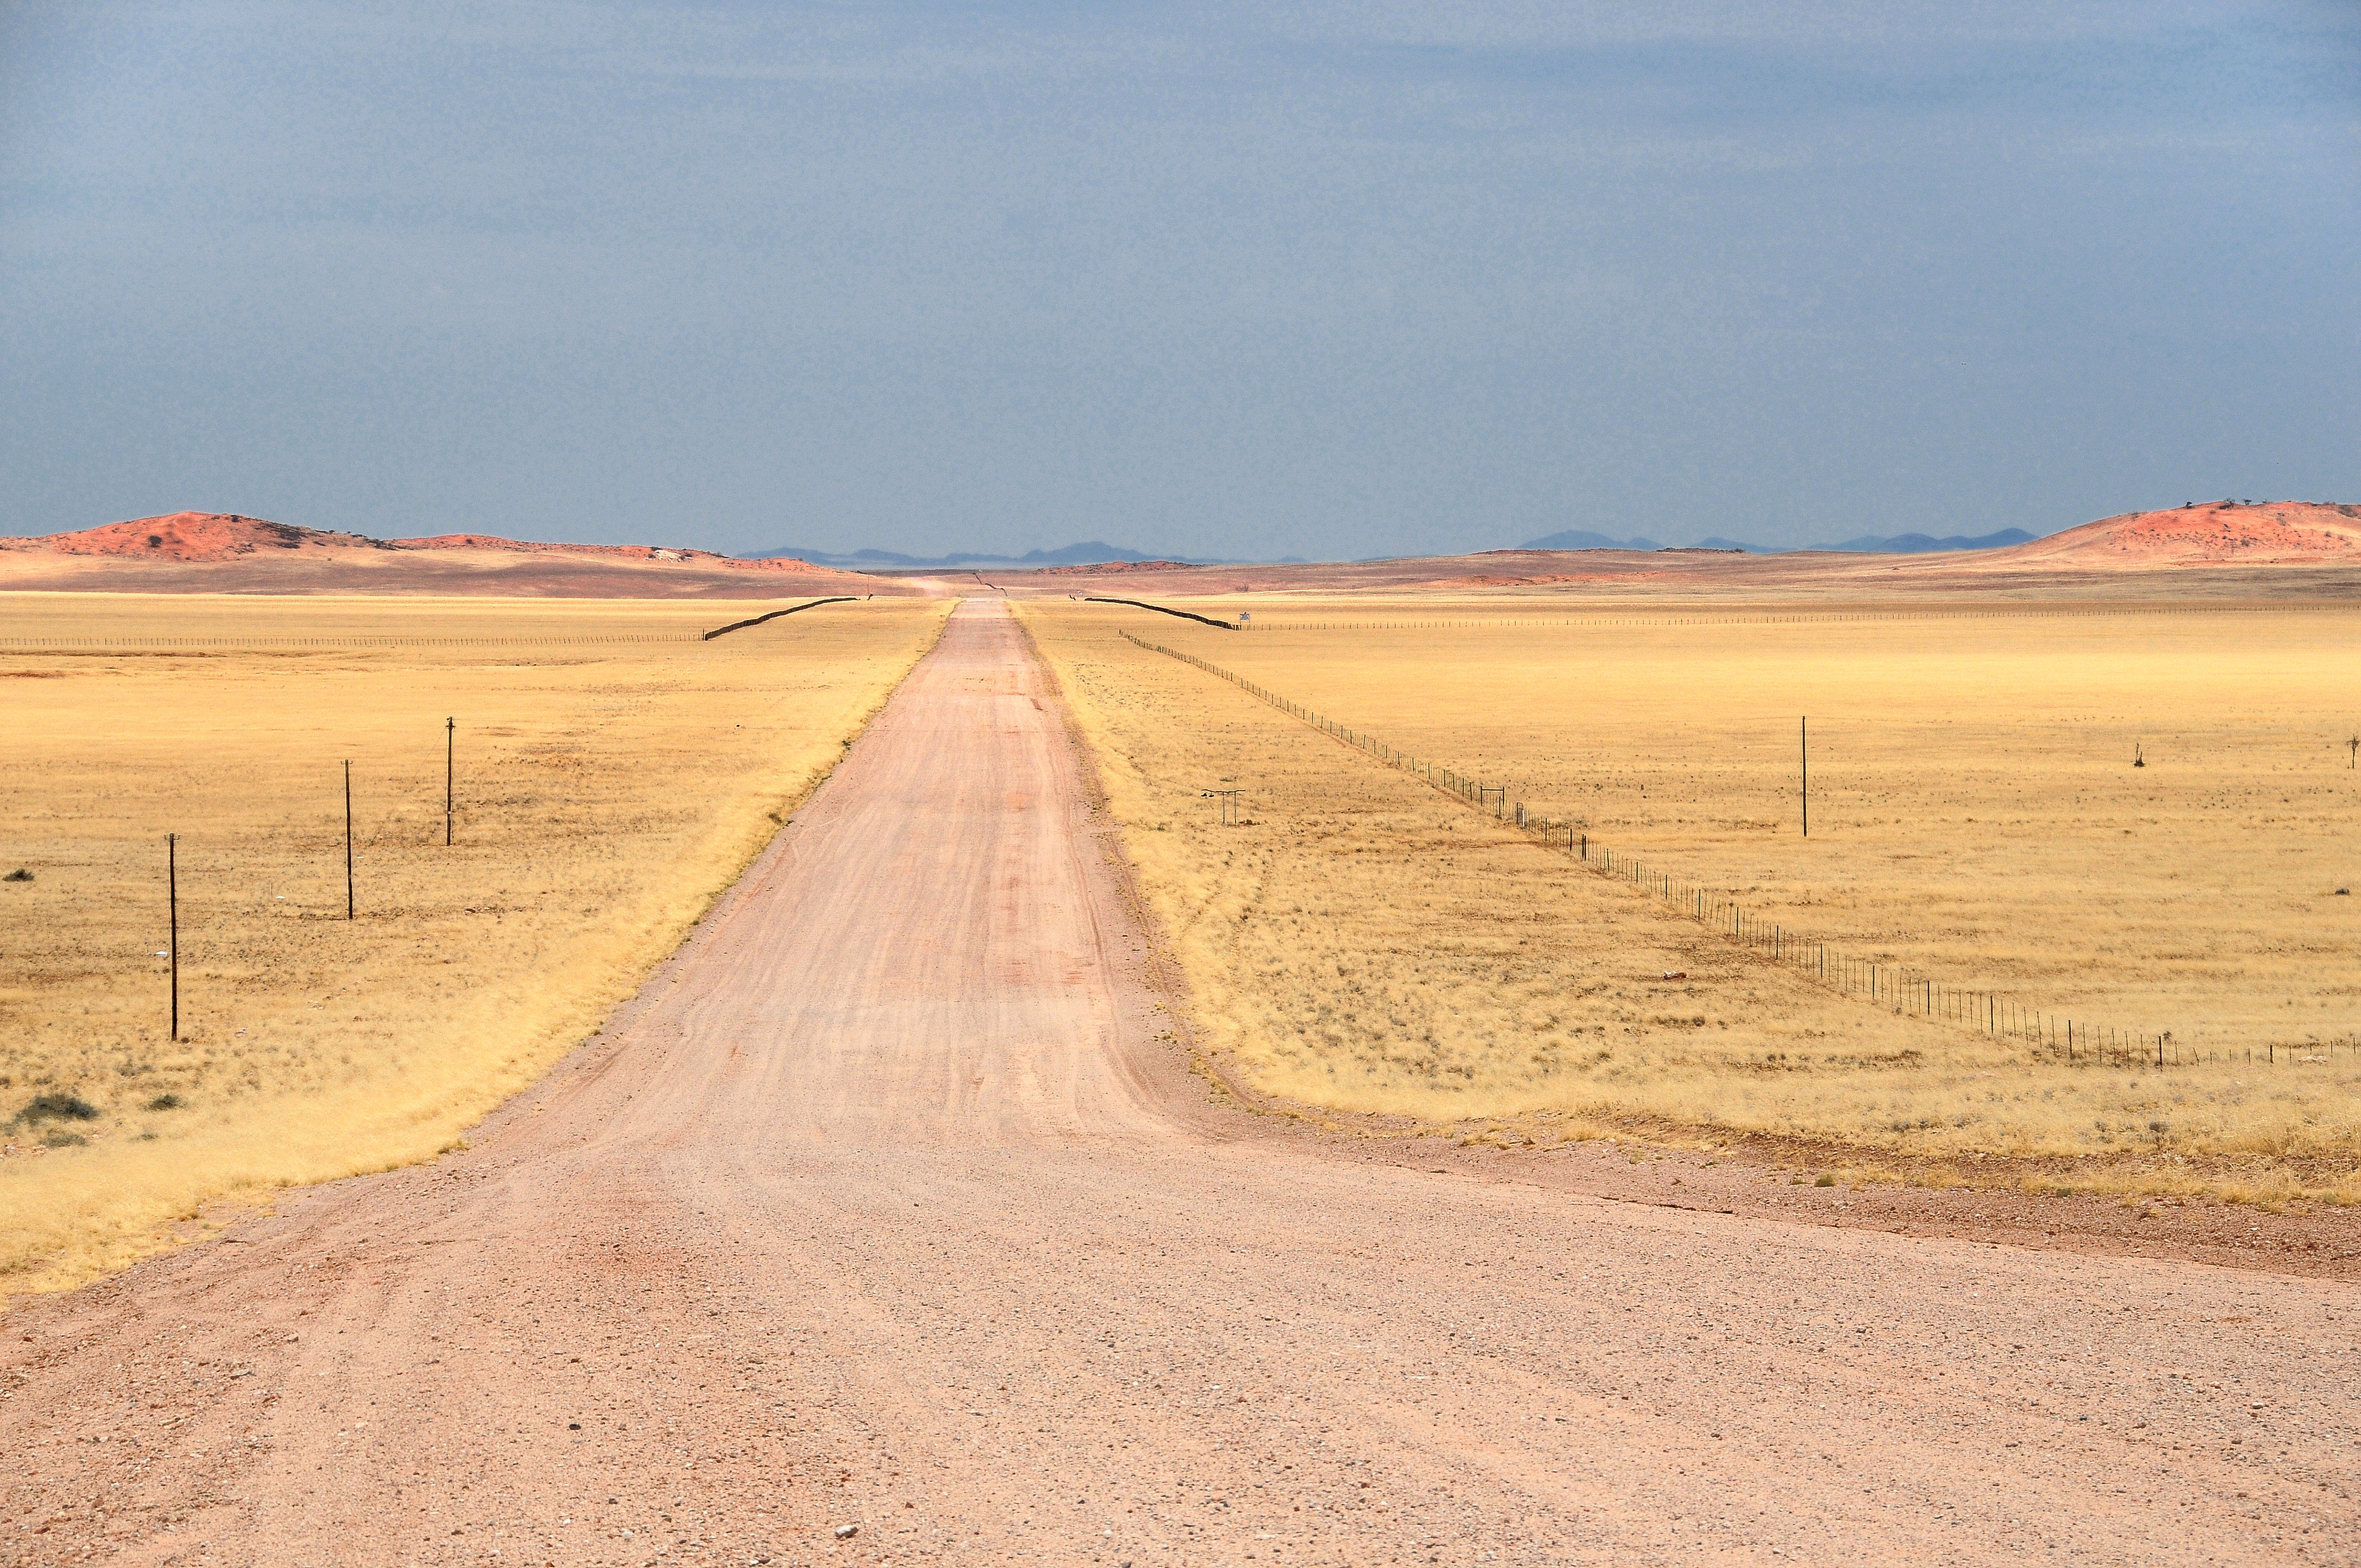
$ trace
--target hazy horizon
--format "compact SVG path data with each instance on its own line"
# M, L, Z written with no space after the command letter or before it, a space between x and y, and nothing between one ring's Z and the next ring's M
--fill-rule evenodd
M0 533L48 533L188 508L385 536L469 531L542 539L1014 555L1084 540L1203 558L1357 558L1501 549L1561 531L1796 546L1866 535L2044 533L2117 512L2231 496L2360 500L2361 15L2346 5L1872 5L1766 14L1738 5L1123 8L642 6L609 11L200 4L0 13L0 316L9 337Z

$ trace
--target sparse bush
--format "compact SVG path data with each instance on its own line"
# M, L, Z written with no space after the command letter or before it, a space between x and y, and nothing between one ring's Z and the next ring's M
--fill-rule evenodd
M1819 1188L1832 1188L1838 1184L1837 1179L1833 1174L1822 1173L1815 1179L1813 1186Z
M180 1108L185 1103L177 1093L167 1092L157 1095L147 1103L146 1110L152 1112L162 1112Z
M63 1130L53 1130L45 1135L43 1141L46 1146L53 1148L87 1146L88 1139L81 1134Z
M97 1109L76 1095L61 1091L51 1091L36 1096L18 1114L18 1121L28 1123L49 1120L95 1120L100 1114Z
M28 869L21 866L8 873L0 880L11 883L30 883L35 880L34 873Z

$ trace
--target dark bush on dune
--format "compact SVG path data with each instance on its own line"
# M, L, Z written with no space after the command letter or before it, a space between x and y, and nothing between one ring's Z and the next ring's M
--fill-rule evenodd
M18 1121L28 1123L49 1120L94 1120L101 1114L95 1107L73 1094L53 1091L35 1097L18 1114Z

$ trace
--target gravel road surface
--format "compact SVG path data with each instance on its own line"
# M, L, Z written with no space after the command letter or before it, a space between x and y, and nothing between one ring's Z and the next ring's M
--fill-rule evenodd
M2350 1563L2361 1558L2361 1321L2348 1283L2163 1259L2041 1251L1630 1202L1426 1162L1354 1158L1226 1104L1169 1040L1148 957L1056 698L1004 606L972 600L789 829L609 1030L442 1163L317 1189L229 1233L81 1292L17 1305L0 1349L0 1563Z

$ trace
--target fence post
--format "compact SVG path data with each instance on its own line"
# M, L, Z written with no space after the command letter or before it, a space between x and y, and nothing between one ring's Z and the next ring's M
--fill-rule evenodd
M177 834L168 834L168 884L170 976L170 1038L177 1043L179 1012L177 918Z

